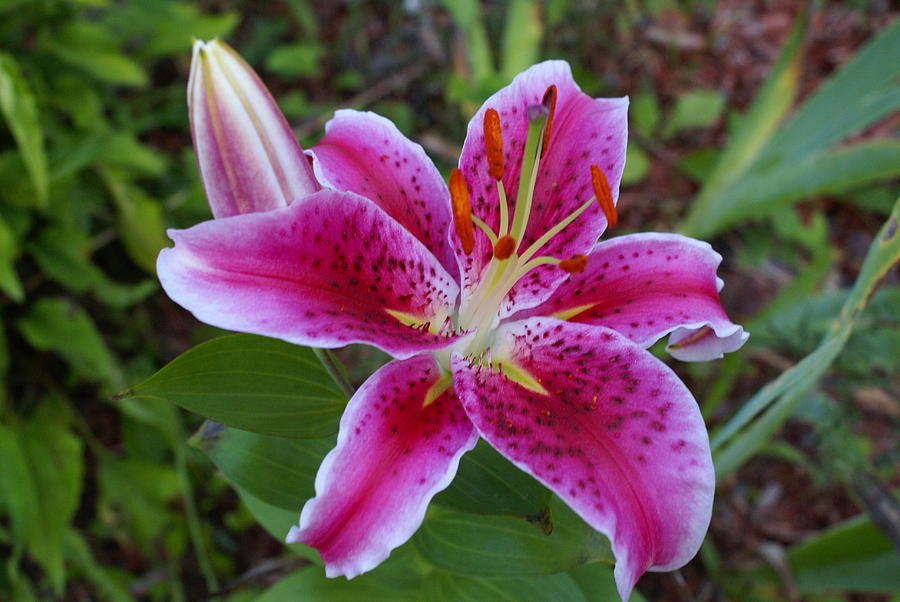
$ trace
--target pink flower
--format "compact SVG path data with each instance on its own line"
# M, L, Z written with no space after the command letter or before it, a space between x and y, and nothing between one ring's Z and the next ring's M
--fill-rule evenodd
M208 324L323 348L358 342L373 344L397 358L373 374L351 399L341 420L337 446L324 460L316 479L316 497L308 501L286 540L315 546L324 560L327 575L353 577L375 567L417 530L431 497L451 483L461 456L481 437L569 504L586 522L609 537L617 562L614 576L625 600L643 571L675 570L694 556L708 527L715 484L707 434L694 398L674 373L645 349L667 334L671 354L682 360L708 360L740 347L748 335L728 319L717 298L722 284L715 272L721 258L708 244L672 234L637 234L596 242L614 216L625 152L627 99L592 99L578 89L565 62L550 61L533 66L489 99L471 121L459 165L447 186L420 146L406 139L390 121L371 113L338 110L321 141L308 152L317 182L258 77L221 43L197 44L190 95L194 139L203 178L217 219L169 234L176 244L159 255L158 273L168 295ZM216 64L232 74L219 76Z

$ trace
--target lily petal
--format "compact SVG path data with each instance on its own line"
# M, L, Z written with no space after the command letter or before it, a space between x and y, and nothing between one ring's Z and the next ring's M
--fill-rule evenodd
M442 177L421 146L407 139L390 120L374 113L339 109L325 127L325 136L308 152L314 159L313 167L316 176L323 185L357 193L370 199L411 232L440 260L449 273L456 274L456 263L447 239L447 233L451 219L448 189Z
M207 221L189 229L168 231L176 246L160 252L157 267L160 280L169 297L192 312L201 321L222 328L280 338L293 343L332 348L354 342L370 343L397 357L445 347L458 338L442 329L456 302L459 287L429 251L405 229L368 200L352 193L323 190L283 209Z
M459 165L472 193L473 212L496 231L499 223L499 205L497 188L490 174L485 149L483 123L485 110L492 108L499 113L506 166L503 182L512 214L517 192L523 150L528 128L527 106L539 103L549 86L556 85L557 99L547 147L540 164L529 221L520 249L524 249L593 196L590 165L595 164L602 169L608 181L613 198L617 199L622 170L624 166L627 130L627 98L594 99L583 93L574 81L568 64L563 61L546 61L532 67L516 76L509 85L488 98L470 122ZM598 204L590 208L543 247L540 253L562 258L586 253L606 228L606 219ZM536 269L511 291L506 308L501 311L501 316L538 304L549 296L556 284L566 277L559 269L544 266ZM463 277L464 294L476 284L492 253L491 243L482 232L476 230L476 248L470 256L463 254L454 235L452 239Z
M714 475L706 429L696 403L687 388L667 366L613 330L547 318L535 318L506 324L499 329L492 359L505 365L502 372L478 366L455 353L451 363L457 394L480 435L507 458L550 488L589 524L609 537L616 560L615 577L622 600L626 600L642 572L672 570L688 562L699 548L710 520L714 486ZM530 386L523 386L522 373L529 375Z
M218 40L195 42L188 91L188 102L192 136L203 183L214 217L270 210L285 206L295 200L316 191L318 187L306 157L271 95L256 73L226 44Z
M302 511L298 527L293 527L287 537L287 543L303 543L317 549L323 559L328 577L344 576L351 578L373 568L386 559L392 550L407 541L423 521L428 503L435 494L447 487L455 475L461 456L475 446L477 435L447 380L442 394L423 407L429 392L441 387L441 369L431 355L420 355L409 359L390 362L369 378L351 399L341 420L337 445L323 461L316 478L316 497L308 501Z
M648 347L671 332L668 350L675 358L686 361L702 361L714 359L740 348L749 336L742 327L729 321L718 297L723 283L715 274L722 257L707 243L675 234L659 233L642 233L618 237L599 243L589 255L586 271L570 276L545 303L522 313L520 317L543 315L565 318L571 321L605 326L616 330L640 346Z

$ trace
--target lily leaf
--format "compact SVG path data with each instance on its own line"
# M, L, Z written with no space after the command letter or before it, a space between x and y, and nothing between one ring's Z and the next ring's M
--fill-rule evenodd
M434 566L453 573L479 577L496 577L551 574L565 571L592 561L613 562L609 542L605 537L590 527L560 500L554 497L550 504L552 531L548 536L521 520L510 518L488 517L453 512L432 507L426 520L413 539L420 554Z
M298 513L303 503L314 495L314 481L317 470L323 458L335 445L335 438L305 440L266 436L230 428L208 420L192 438L190 443L205 452L221 472L233 483L267 504Z
M148 379L122 393L117 397L160 398L176 403L186 409L231 427L273 436L311 438L324 437L337 431L338 421L346 403L346 398L337 387L312 350L274 339L253 335L238 334L216 338L185 352Z

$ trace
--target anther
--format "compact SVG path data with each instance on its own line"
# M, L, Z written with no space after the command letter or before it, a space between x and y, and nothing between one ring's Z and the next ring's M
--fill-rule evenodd
M502 180L505 170L501 130L499 114L493 108L489 108L485 111L484 118L484 130L486 157L487 157L490 175L496 180Z
M466 182L459 168L454 168L451 173L449 181L449 187L451 199L454 226L464 254L471 254L474 248L474 227L472 219L469 194Z
M542 146L540 156L542 159L549 146L549 139L556 106L557 96L557 89L555 85L550 85L544 93L541 104L548 109L548 115L543 137Z
M568 273L573 274L581 273L585 270L587 263L587 257L584 255L577 254L567 259L560 261L559 268Z
M608 181L602 170L597 165L591 165L590 167L593 190L596 198L605 216L610 227L616 226L617 221L617 213Z
M506 235L497 240L493 250L493 257L499 260L504 260L510 257L517 247L515 241L510 235Z

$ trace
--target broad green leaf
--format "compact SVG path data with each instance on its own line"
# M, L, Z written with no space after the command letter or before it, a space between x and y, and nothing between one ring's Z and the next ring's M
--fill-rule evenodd
M18 255L18 245L13 233L2 218L0 218L0 290L16 302L20 302L24 300L24 290L14 267L14 263Z
M513 465L484 441L480 440L474 450L462 456L457 473L449 487L435 496L434 503L449 508L477 514L526 518L539 524L546 520L551 493L530 476Z
M618 593L613 572L613 567L605 563L594 562L580 566L568 572L568 576L577 584L587 602L606 602L618 600ZM629 602L646 602L644 597L635 589L629 598Z
M97 159L109 165L120 167L139 176L162 176L166 171L168 162L165 155L141 143L133 134L125 132L116 132L105 137L104 143L97 155Z
M312 350L278 340L254 335L237 334L214 339L185 352L148 379L122 393L119 397L162 398L228 426L264 434L285 437L323 437L336 432L346 400Z
M0 110L17 144L21 156L33 185L35 193L35 206L44 207L47 201L48 187L47 162L44 149L43 134L39 121L37 106L32 92L13 57L0 51Z
M891 214L871 245L856 281L839 315L816 350L761 389L716 433L711 442L717 476L720 479L738 467L758 450L790 415L805 392L817 382L844 347L874 291L884 276L900 259L900 234L897 229L900 218L900 198L898 198Z
M876 527L864 516L859 516L822 531L788 550L787 557L799 590L807 595L830 590L847 590L857 592L874 592L895 593L900 591L900 554L893 546L890 539Z
M566 574L558 574L535 577L529 576L518 576L514 578L495 578L473 577L439 571L433 571L425 580L424 599L437 602L480 602L486 600L501 602L517 602L523 600L545 600L557 602L587 602L587 598L572 578Z
M259 597L255 598L253 602L280 602L286 600L301 600L305 602L358 602L366 600L415 601L422 601L422 568L412 545L406 544L393 551L388 559L373 570L350 580L342 578L332 579L326 578L321 567L315 566L306 568L285 577Z
M501 577L525 575L539 575L563 572L585 563L596 561L612 562L609 542L605 537L590 527L558 498L553 498L550 506L553 531L548 535L522 520L511 518L479 516L454 512L432 507L427 518L413 539L420 554L434 566L450 572L479 577Z
M513 0L507 4L501 60L502 68L501 72L503 77L509 80L538 61L543 30L540 14L541 3L534 0Z
M33 304L26 315L17 322L17 327L30 345L39 350L55 352L62 356L83 379L91 381L101 381L111 387L120 388L123 380L118 363L110 352L91 318L83 308L60 298L43 297Z
M694 201L682 229L687 232L693 232L692 221L698 219L713 205L718 203L717 198L750 165L773 135L784 117L793 104L799 81L803 59L802 44L805 28L806 14L801 14L796 19L790 36L765 82L756 95L746 115L742 117L731 135L724 151L720 152L717 164Z
M683 94L677 98L676 103L662 131L662 137L668 138L684 130L706 127L715 122L719 117L724 107L725 99L720 93L703 90L698 90Z
M141 191L130 185L111 169L101 168L99 171L108 188L116 208L118 228L127 252L134 262L150 274L155 274L156 259L161 249L167 246L168 241L165 235L161 206L158 202L145 196Z
M257 498L241 487L233 486L247 509L260 525L277 541L284 543L285 538L291 527L297 524L299 520L299 507L293 511L274 506ZM322 562L318 554L314 549L302 544L285 544L290 550L320 566Z
M230 428L207 420L203 426L191 439L191 444L205 452L227 479L263 502L290 511L298 512L304 502L313 496L315 475L322 460L335 444L335 438L305 440L266 436Z

